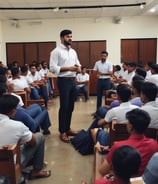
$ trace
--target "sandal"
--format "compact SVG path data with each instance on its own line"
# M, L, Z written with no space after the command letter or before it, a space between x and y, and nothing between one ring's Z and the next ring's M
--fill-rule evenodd
M40 171L38 171L40 172L34 175L33 172L30 172L29 177L30 180L35 179L42 178L46 178L50 176L51 176L51 170L46 171L44 170Z

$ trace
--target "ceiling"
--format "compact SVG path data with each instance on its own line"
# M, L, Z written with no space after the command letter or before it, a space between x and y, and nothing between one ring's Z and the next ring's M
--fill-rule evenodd
M115 17L141 16L150 16L154 15L158 16L158 0L0 0L0 20L31 20L40 19L73 18L98 18L110 16ZM155 12L151 13L150 10L154 7ZM140 6L142 2L145 5Z

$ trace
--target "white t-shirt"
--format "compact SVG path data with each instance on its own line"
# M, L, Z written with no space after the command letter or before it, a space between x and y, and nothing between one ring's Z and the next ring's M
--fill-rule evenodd
M0 146L11 144L17 144L20 139L20 143L23 144L29 142L32 138L32 133L22 122L9 119L9 117L3 114L0 114L0 136L1 134L0 142Z
M149 77L147 77L149 78L145 80L152 83L153 83L158 86L158 74L154 74Z
M27 81L20 77L19 79L14 79L11 81L9 82L13 84L14 91L22 91L26 88L29 87Z
M96 62L94 67L93 70L96 71L105 73L106 72L112 72L113 70L113 68L112 63L107 60L104 62L103 62L100 60ZM105 79L110 78L110 75L102 75L104 76L99 76L99 79Z
M84 82L89 81L89 74L85 73L86 74L78 73L76 77L76 80L79 82ZM79 84L77 86L81 87L85 84Z
M141 107L141 109L142 109L149 113L150 117L151 117L151 121L150 122L149 127L154 128L158 128L158 103L155 101L151 101L149 102L148 102Z
M127 112L133 109L138 108L138 106L130 104L130 102L123 102L125 103L121 103L120 106L116 107L113 108L109 110L105 116L105 121L109 123L112 122L113 119L117 120L118 123L125 123L127 122L126 115Z

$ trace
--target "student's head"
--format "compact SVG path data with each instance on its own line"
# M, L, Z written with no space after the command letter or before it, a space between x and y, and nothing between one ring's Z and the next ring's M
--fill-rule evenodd
M6 75L0 74L0 83L6 83L7 82L7 78Z
M131 86L132 88L132 92L135 94L136 91L139 95L141 93L141 89L143 84L144 84L144 80L135 80L133 81L132 82Z
M101 54L101 60L102 62L106 61L106 60L108 56L108 52L106 51L102 51Z
M23 74L27 74L28 72L28 67L25 65L21 67L21 73Z
M129 181L129 180L132 176L137 174L138 173L141 162L141 157L139 152L134 148L128 145L117 148L114 152L112 158L112 167L114 172L117 177L125 181Z
M31 64L29 65L30 69L30 72L33 74L35 74L37 70L36 67L36 65L35 64Z
M132 93L131 94L131 89L125 84L121 84L119 85L118 85L116 89L118 97L118 99L119 99L123 102L128 102L130 98Z
M149 67L151 68L151 73L154 74L158 74L158 64L153 64Z
M6 93L8 89L7 84L5 83L0 83L0 97Z
M139 134L143 134L144 132L147 128L149 124L151 119L149 114L145 111L141 109L137 108L135 109L134 109L126 113L126 119L128 120L127 129L129 132L133 132L132 131L137 133Z
M135 81L140 80L144 81L144 77L143 77L139 75L135 75L132 79L132 81Z
M114 68L115 71L120 71L121 69L120 65L115 65Z
M82 73L86 73L86 68L87 67L83 66L82 65L81 70Z
M70 30L64 29L66 30L62 30L60 33L60 35L61 43L62 43L66 46L70 46L72 43L72 31Z
M133 72L134 71L136 67L136 63L132 62L131 62L126 65L128 65L128 69L127 69L129 73Z
M150 101L155 101L157 94L158 90L157 86L153 83L149 82L145 82L142 86L141 91L141 99L143 103L146 103Z
M18 67L13 67L11 70L12 76L14 77L18 77L20 75L20 71Z
M1 67L0 68L0 74L2 75L6 75L7 73L7 68Z
M141 68L142 67L137 67L135 72L137 76L138 75L141 76L145 79L146 75L146 73L145 69Z
M8 115L10 117L14 116L16 112L16 108L19 102L19 99L17 97L10 94L4 94L6 95L2 95L0 98L0 113L3 114Z

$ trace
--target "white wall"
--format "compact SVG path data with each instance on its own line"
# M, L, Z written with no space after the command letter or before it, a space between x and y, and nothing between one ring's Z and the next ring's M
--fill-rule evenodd
M0 41L2 41L2 52L0 52L0 58L6 63L6 56L5 51L6 53L5 44L7 42L25 42L48 41L56 41L58 45L60 43L59 36L59 32L63 29L72 29L73 33L73 40L77 41L90 40L107 40L107 50L109 53L109 60L111 60L113 64L120 64L120 39L125 38L158 38L158 16L153 16L143 17L137 16L139 17L127 17L123 18L123 24L114 24L112 17L107 18L89 19L63 19L41 20L42 24L38 24L38 22L32 23L32 21L19 21L19 26L20 27L16 28L12 26L10 21L6 21L2 22L2 37L0 34ZM1 29L0 31L1 34ZM0 27L1 28L1 24Z

